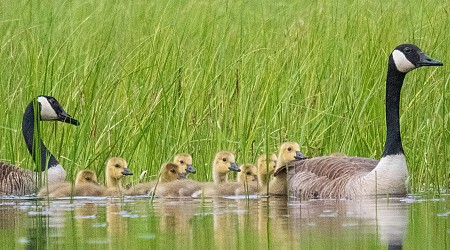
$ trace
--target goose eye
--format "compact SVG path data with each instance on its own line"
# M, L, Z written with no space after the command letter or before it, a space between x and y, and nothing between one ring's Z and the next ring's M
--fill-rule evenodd
M225 158L222 159L224 163L225 162L228 160Z
M116 164L114 165L116 168L120 168L121 167L120 164Z
M406 53L410 53L411 52L411 48L409 47L405 47L403 51Z

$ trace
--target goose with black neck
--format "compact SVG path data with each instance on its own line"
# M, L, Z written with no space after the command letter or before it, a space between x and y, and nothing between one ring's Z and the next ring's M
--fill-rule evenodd
M358 157L336 157L324 156L295 161L286 167L288 174L288 190L291 196L306 198L350 198L368 195L404 195L407 191L408 170L401 139L399 113L400 93L406 74L416 68L428 66L443 66L442 62L430 58L415 45L411 44L403 44L396 47L389 56L386 83L386 98L385 102L386 122L386 139L383 153L380 160Z

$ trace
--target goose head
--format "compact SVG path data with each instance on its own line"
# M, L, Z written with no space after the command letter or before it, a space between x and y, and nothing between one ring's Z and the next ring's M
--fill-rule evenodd
M258 172L260 176L265 175L269 175L269 176L273 174L275 170L277 161L277 158L276 154L272 153L270 153L268 160L266 154L262 154L258 159L257 162Z
M174 158L173 163L178 165L180 167L180 171L184 173L190 173L194 174L196 173L196 169L193 167L192 162L192 156L189 154L177 154Z
M127 162L122 158L117 157L113 157L108 160L107 165L107 169L106 171L107 177L116 181L117 181L124 177L124 176L133 175L133 174L129 168Z
M37 101L39 105L38 107L40 115L40 120L43 121L58 121L71 124L77 126L79 125L79 122L68 114L62 107L54 97L48 96L38 96Z
M96 185L100 185L99 184L97 181L97 177L94 171L88 170L81 170L83 171L79 171L76 178L75 185L83 184L87 184L91 183Z
M441 66L444 64L441 62L436 60L429 57L424 53L414 44L403 44L396 47L391 54L389 58L389 64L395 66L396 70L405 74L414 69L425 66Z
M241 171L235 162L235 157L233 153L228 151L219 151L215 156L213 164L213 170L217 173L221 173L225 174L231 171L237 172Z
M182 179L185 179L185 174L183 173L178 165L173 163L166 163L162 165L161 170L160 182L164 183Z
M248 182L258 181L257 173L257 169L256 165L248 163L240 166L240 170L241 170L238 174L238 178L237 176L238 181L239 181L243 183L250 183Z

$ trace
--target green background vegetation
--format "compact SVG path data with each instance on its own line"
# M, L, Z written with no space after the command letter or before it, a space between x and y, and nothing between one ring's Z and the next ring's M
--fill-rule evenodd
M45 124L43 133L45 142L73 178L77 170L85 168L95 169L102 180L106 159L112 155L126 158L135 174L131 179L137 180L140 172L145 169L156 175L161 163L169 161L179 152L192 153L198 173L191 178L209 181L212 158L218 150L231 150L236 153L237 163L253 162L263 151L276 151L278 145L285 141L298 141L305 155L318 156L338 151L350 155L377 158L382 154L385 137L384 98L387 57L394 47L402 43L415 43L430 56L444 62L444 67L419 69L408 75L402 93L401 120L403 143L414 189L445 184L448 179L449 147L449 90L448 57L450 50L450 4L446 1L429 0L423 1L232 1L221 0L162 1L4 1L0 2L0 80L1 84L0 159L29 168L34 167L21 136L22 112L33 97L42 94L54 96L68 112L82 123L79 127L53 123Z

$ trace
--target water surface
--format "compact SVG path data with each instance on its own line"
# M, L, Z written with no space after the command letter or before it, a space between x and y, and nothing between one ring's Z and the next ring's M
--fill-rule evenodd
M331 249L397 249L402 247L406 249L450 249L450 200L448 195L443 195L439 198L426 198L422 196L413 196L398 198L370 198L354 200L318 200L304 201L275 197L233 197L198 199L169 199L155 198L152 203L150 197L52 199L38 199L34 197L6 198L0 199L0 243L3 249L40 249L44 248L59 249L85 249L89 248L102 249L146 249L150 248L167 249Z

